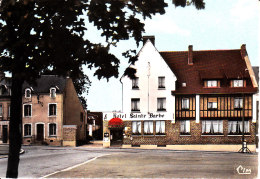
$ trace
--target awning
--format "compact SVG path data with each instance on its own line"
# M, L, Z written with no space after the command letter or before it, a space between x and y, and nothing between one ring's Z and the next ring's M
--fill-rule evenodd
M123 128L124 127L123 120L119 118L113 118L109 120L108 125L109 128Z

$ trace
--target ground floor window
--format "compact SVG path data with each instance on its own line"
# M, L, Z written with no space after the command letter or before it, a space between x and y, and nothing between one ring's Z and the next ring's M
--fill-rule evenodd
M51 123L50 125L49 123L49 136L56 136L56 124L55 123Z
M156 134L159 135L165 135L165 121L156 121Z
M24 136L31 136L31 124L25 124L24 127Z
M203 120L202 123L202 134L206 134L205 135L209 134L214 135L223 134L223 120Z
M133 121L132 124L132 134L139 135L141 134L141 122L139 121Z
M153 121L144 121L144 134L147 135L152 135L153 133Z
M190 135L190 120L184 120L180 121L180 134L183 135Z
M242 135L242 121L228 121L228 134L231 135ZM248 134L250 133L249 130L249 121L244 121L244 134Z

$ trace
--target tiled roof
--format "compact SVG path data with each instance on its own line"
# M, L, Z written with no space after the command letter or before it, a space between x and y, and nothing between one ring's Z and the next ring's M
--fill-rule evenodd
M32 87L34 91L34 92L41 93L49 93L51 87L58 87L57 89L57 93L62 93L64 91L66 83L66 78L57 76L55 75L42 75L41 78L37 79L35 85L31 85L25 82L23 85L23 90L24 90L29 87Z
M257 89L253 88L251 80L248 71L244 71L247 68L244 59L242 59L240 49L236 50L219 50L197 51L192 51L193 55L193 64L191 65L188 64L188 51L182 51L160 52L161 55L169 66L177 78L176 90L172 93L179 94L194 94L225 93L253 93L257 91ZM230 79L237 79L242 77L247 80L247 88L234 88L230 87ZM221 83L221 88L205 88L202 81L207 79L220 79ZM186 83L186 87L182 87L181 83Z

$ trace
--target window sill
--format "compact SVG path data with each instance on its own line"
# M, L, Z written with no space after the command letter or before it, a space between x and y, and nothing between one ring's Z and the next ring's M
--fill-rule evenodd
M189 111L189 108L181 108L181 111Z
M160 136L165 137L167 135L165 134L157 134L154 136Z
M166 88L158 88L158 90L166 90Z
M28 136L24 136L24 138L32 138L32 136L26 135Z
M143 136L151 137L155 136L152 134L144 134Z
M206 134L202 135L204 134L200 135L204 137L207 136L213 137L211 136L218 137L223 137L225 135L221 134L216 134L204 135Z
M51 138L56 138L58 136L56 135L51 135L47 137Z
M57 117L57 115L50 115L52 116L47 116L50 117Z
M227 136L234 137L241 137L242 135L238 134L240 135L229 135ZM245 136L252 136L250 135L246 134L248 135L243 135Z
M31 118L33 116L24 116L24 118Z
M187 135L183 134L180 134L181 138L183 136L192 136L189 134L185 134Z
M139 90L139 88L132 88L132 90Z
M139 111L131 111L131 113L140 113L140 109Z
M137 137L142 136L142 134L132 134L133 137Z
M234 108L234 110L243 110L243 108Z
M215 108L208 108L208 111L217 111L219 109Z

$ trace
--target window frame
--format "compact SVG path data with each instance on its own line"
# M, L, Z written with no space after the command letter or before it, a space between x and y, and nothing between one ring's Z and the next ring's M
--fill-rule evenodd
M131 98L131 112L140 112L140 105L140 98ZM133 109L133 102L137 102L136 106L137 106L138 109L139 107L139 109L134 110L136 109Z
M144 121L144 135L154 135L154 129L153 131L154 126L153 121ZM148 123L149 129L151 130L150 133L147 133L145 128L145 124ZM152 124L152 126L149 125Z
M166 111L166 98L164 97L160 98L157 98L157 111L161 111L159 112L163 111ZM159 108L159 100L162 104L163 108ZM161 106L161 105L160 104L160 106Z
M244 84L244 80L240 79L235 79L233 80L232 81L232 87L236 88L240 88L246 86ZM240 82L242 82L242 86L240 86ZM234 83L237 81L239 83ZM235 84L236 84L236 85L235 86ZM238 84L238 85L237 86L237 84Z
M215 88L220 87L218 85L218 81L220 80L206 80L206 87L209 88ZM213 86L213 82L217 83Z
M184 110L189 110L190 108L189 104L190 106L189 102L189 98L188 97L184 97L183 99L182 97L181 104L181 109ZM187 101L187 106L184 106L185 102L184 104L184 101Z
M132 134L133 135L141 135L142 133L142 122L140 121L132 121L132 132L131 130ZM133 126L135 125L137 130L136 131L138 132L133 132L133 128L134 130ZM140 124L139 128L137 128L137 124L138 122ZM140 127L140 133L138 130ZM135 122L136 124L134 124Z
M32 104L24 104L23 107L23 117L32 117ZM30 115L25 115L25 106L30 106Z
M234 109L243 109L244 103L243 97L235 97L234 100ZM236 100L240 100L238 102L238 106L236 106ZM240 105L241 103L242 100L242 105Z
M23 126L23 136L26 137L32 137L32 124L30 123L25 123ZM28 132L28 130L25 130L26 125L27 126L30 126L30 131L29 132L30 134L29 135L25 135L25 132Z
M57 103L48 103L48 117L56 117L57 115ZM56 106L55 111L55 115L50 115L50 105L55 105Z
M51 87L50 90L50 98L56 98L56 94L57 90L55 87ZM52 96L52 90L54 90L54 96Z
M181 120L180 123L180 135L192 135L190 133L190 129L191 125L190 124L190 120ZM184 123L184 131L182 131L182 127ZM186 126L189 125L188 127Z
M32 96L32 90L30 88L26 88L25 91L25 97L26 99L30 99ZM29 96L27 96L27 91L29 91Z
M48 136L51 137L56 137L57 135L57 123L48 123ZM55 130L51 130L51 126L52 126L55 125ZM55 134L51 134L51 132L55 132Z
M139 88L139 77L134 77L136 78L132 79L132 89L134 90L138 90ZM135 86L136 85L138 86Z
M224 133L224 124L223 120L202 120L201 126L202 124L201 130L201 134L204 135L223 135ZM217 122L217 125L218 129L216 133L214 130L214 122ZM211 123L208 125L210 125L210 129L209 130L211 131L207 132L207 123ZM221 129L218 128L221 127ZM204 123L205 121L205 125ZM203 130L204 128L204 132Z
M0 110L1 108L0 113L0 117L3 117L3 112L4 114L3 108L4 110L3 105L1 102L0 106Z
M228 123L228 135L238 135L236 136L242 135L243 126L241 126L240 125L244 125L241 123L244 121L236 120L229 120ZM248 132L246 131L244 131L244 135L248 135L252 134L250 132L250 124L249 120L245 120L244 123L245 121L245 130L246 128L246 124L247 126ZM233 127L231 123L230 125L231 121L232 123L236 123L236 124L235 128L236 127L236 131L234 132L233 132L229 130L233 130L229 128L232 126L232 129ZM240 130L242 130L240 131L241 132L237 131L238 129ZM239 129L238 127L239 124L239 127ZM240 127L242 128L240 129Z
M164 120L156 120L155 123L155 134L158 135L166 135L166 121ZM162 121L164 124L164 128L163 128L161 133L159 129L159 132L157 132L158 130L157 131L158 127L157 129L157 123L160 123L160 128L162 125L161 126Z
M158 79L158 89L166 89L165 84L165 76L159 76ZM160 86L160 84L161 84L161 85Z
M218 102L208 102L207 105L207 109L210 110L217 110L218 108ZM208 105L211 104L213 105ZM214 106L214 104L215 104L215 105Z

